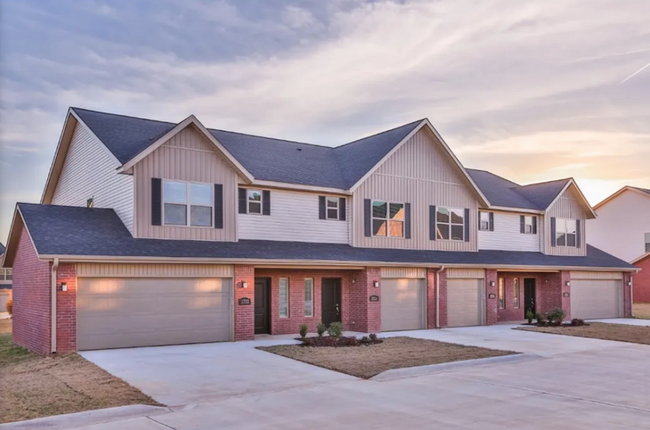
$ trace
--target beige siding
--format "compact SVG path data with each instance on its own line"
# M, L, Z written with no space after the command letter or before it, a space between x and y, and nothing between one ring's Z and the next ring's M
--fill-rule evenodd
M127 175L117 174L116 169L121 165L108 149L91 133L85 125L77 122L71 141L51 203L55 205L76 206L86 206L87 200L92 197L96 208L112 208L129 230L133 233L133 178Z
M548 232L544 237L544 253L551 255L586 256L586 214L585 210L580 203L580 197L572 184L557 200L553 206L548 210L544 222L544 231ZM581 236L581 245L579 248L575 247L551 247L551 237L550 239L551 230L550 226L552 217L559 218L563 218L580 220Z
M381 268L381 278L420 278L426 278L426 269L422 268L412 268L390 267Z
M233 266L229 265L187 264L113 264L91 263L78 263L76 270L78 277L147 277L174 278L213 277L233 277Z
M623 279L622 272L601 272L579 271L571 271L570 274L571 279L614 279L619 280Z
M478 231L478 241L479 249L516 251L539 252L541 248L540 243L543 236L543 217L538 215L532 215L537 217L538 228L536 234L527 234L521 233L520 220L520 215L531 216L531 214L527 214L500 212L494 212L494 231Z
M134 166L136 210L135 236L142 238L155 238L222 241L237 241L236 219L237 207L237 190L238 176L212 145L192 128L188 127L176 135L140 162ZM200 227L157 226L151 225L151 178L158 178L183 181L223 184L223 229Z
M447 278L450 279L457 278L472 279L474 278L481 279L485 277L485 269L447 269Z
M461 173L456 170L451 159L445 152L430 131L422 129L399 149L364 182L354 191L353 206L353 246L364 247L443 250L454 251L477 251L477 220L478 202L470 190ZM364 201L367 197L369 199L411 204L411 239L378 237L364 237ZM470 242L456 241L429 240L429 205L470 209Z

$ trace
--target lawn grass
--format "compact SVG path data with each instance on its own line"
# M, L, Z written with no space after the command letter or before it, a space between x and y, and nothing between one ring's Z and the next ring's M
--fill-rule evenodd
M148 396L86 360L75 352L54 357L42 357L12 343L11 334L6 333L7 326L11 327L10 320L0 320L0 337L0 423L18 421L48 416L134 404L160 405Z
M635 303L633 306L633 314L636 318L645 319L649 319L650 321L650 303Z
M649 326L636 326L621 324L616 324L592 322L585 326L551 327L517 327L516 330L520 330L579 337L618 341L650 345L650 321L648 321Z
M409 337L392 337L385 338L383 343L369 346L343 347L306 347L299 345L282 345L267 347L258 347L258 349L317 366L358 377L367 379L387 370L444 363L463 360L467 360L516 354L515 352L490 349Z

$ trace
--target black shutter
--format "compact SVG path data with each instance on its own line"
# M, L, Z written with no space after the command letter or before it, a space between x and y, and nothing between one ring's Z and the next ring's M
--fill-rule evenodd
M223 228L223 184L214 184L214 228L219 229Z
M326 197L324 196L319 196L319 219L326 219Z
M405 239L410 239L411 237L411 207L410 203L405 203L405 216L404 235Z
M494 214L493 212L489 212L489 231L494 231Z
M339 220L344 221L346 220L346 198L342 197L340 198L339 199Z
M372 207L371 200L369 199L364 199L364 233L365 237L372 237L371 218L371 213Z
M436 240L436 207L437 206L433 205L429 207L429 225L430 233L429 231L430 240Z
M238 193L239 209L239 213L242 214L246 214L247 212L247 190L243 188L239 188Z
M465 241L468 242L470 241L470 224L469 220L470 214L470 210L466 208L464 212L465 220Z
M580 220L576 220L576 246L577 248L581 248L581 224Z
M551 217L550 233L551 235L551 247L555 247L556 245L556 219L555 217Z
M524 215L520 215L520 233L525 233L525 217Z
M162 225L162 182L160 178L151 178L151 225Z
M533 216L532 219L532 226L533 234L537 234L537 216Z
M262 214L265 215L270 215L271 213L271 202L270 191L268 190L263 190L262 193Z

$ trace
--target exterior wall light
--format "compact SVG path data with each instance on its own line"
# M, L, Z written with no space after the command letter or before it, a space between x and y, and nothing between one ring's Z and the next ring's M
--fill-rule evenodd
M494 281L490 281L489 284L492 288L493 287L495 286L495 282Z
M631 287L632 285L632 281L631 280L627 282L627 285Z
M373 284L374 287L377 288L379 287L379 281L374 281Z
M240 287L244 289L248 288L247 287L247 282L245 281L241 281L240 283Z
M566 281L565 285L568 287L571 285L570 281Z
M63 282L60 284L61 290L62 292L66 292L67 290L67 283Z

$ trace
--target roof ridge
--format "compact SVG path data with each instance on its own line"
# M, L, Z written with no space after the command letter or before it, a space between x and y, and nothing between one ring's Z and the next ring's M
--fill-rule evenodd
M325 145L296 141L285 139L266 136L252 134L220 129L208 128L208 131L213 131L229 133L245 136L253 137L257 138L268 139L282 142L298 144L311 146L315 146L325 148L334 149L335 147Z
M412 124L419 123L425 120L427 118L423 118L421 119L397 126L390 129L379 132L350 142L334 147L334 149L338 149L352 144L357 143L363 140L381 135Z
M568 177L566 178L558 179L539 182L524 185L520 185L521 188L538 185L547 184L554 182L559 182L563 181L566 182L571 180L575 181L572 177Z
M107 115L116 116L127 118L135 119L154 122L168 124L173 125L177 125L178 123L167 121L158 120L154 119L141 117L130 115L121 114L109 112L101 111L90 109L82 108L71 106L70 109L73 110L78 110L95 113Z

